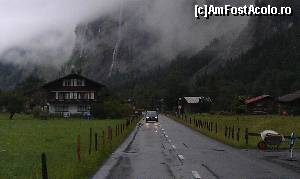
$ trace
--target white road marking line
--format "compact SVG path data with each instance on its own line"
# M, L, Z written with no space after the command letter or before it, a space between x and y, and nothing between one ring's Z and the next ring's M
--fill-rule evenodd
M176 149L176 146L174 145L171 146L173 147L171 148Z
M202 178L197 171L192 171L192 175L193 175L195 179L202 179Z
M183 155L178 155L178 157L180 160L184 160L185 159Z
M168 138L168 135L165 135L166 138Z
M168 142L171 143L171 140L169 138Z
M160 129L164 131L164 128Z

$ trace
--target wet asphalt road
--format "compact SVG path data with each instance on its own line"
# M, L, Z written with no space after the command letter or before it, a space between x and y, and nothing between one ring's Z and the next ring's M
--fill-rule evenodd
M116 164L109 172L108 178L117 179L139 179L182 178L204 178L202 179L219 178L237 179L248 178L300 178L300 173L296 171L271 162L264 159L258 155L248 154L248 151L233 148L211 139L196 132L160 114L159 119L159 123L150 123L146 124L143 120L143 125L139 128L134 138L130 144L120 155Z

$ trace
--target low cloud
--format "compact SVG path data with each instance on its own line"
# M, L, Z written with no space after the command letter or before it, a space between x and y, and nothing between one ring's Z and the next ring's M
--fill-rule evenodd
M18 64L27 63L41 63L49 65L59 66L68 60L72 52L76 38L74 31L77 25L82 23L86 23L102 16L118 11L120 7L120 3L127 4L138 2L144 4L143 9L136 9L132 8L132 11L142 11L144 22L135 25L142 26L149 31L152 31L158 34L159 41L152 48L145 51L145 57L149 54L158 53L165 59L172 59L179 53L183 51L187 51L195 52L202 48L215 38L225 34L234 36L245 27L248 21L248 17L220 17L212 18L208 21L194 19L194 4L212 3L217 5L229 3L233 5L249 4L254 0L246 0L240 1L230 0L229 2L224 0L196 0L192 1L188 0L53 0L49 1L39 0L0 0L0 61L13 62Z
M60 64L67 60L71 54L75 38L74 30L77 25L82 22L89 21L106 13L114 9L121 0L53 0L49 1L39 0L28 0L24 1L20 0L0 0L0 60L19 63L27 63L27 61ZM23 54L19 52L23 50Z

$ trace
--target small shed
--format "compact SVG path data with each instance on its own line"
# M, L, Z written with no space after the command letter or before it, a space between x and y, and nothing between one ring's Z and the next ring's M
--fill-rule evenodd
M186 113L194 113L209 112L211 105L212 101L210 97L206 97L203 96L199 97L184 97L184 102L183 106L185 114Z
M245 100L246 108L246 112L250 114L268 114L273 112L274 110L275 102L274 104L274 99L272 96L268 95L262 95L260 96L252 97Z
M300 113L300 90L294 92L293 93L287 94L278 98L279 107L279 111L280 113L287 112L288 114L299 115Z

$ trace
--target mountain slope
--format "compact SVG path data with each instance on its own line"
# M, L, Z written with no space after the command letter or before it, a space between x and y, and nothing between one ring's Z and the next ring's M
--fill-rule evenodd
M143 1L135 1L122 5L118 12L114 12L88 23L82 24L77 27L76 32L77 38L75 47L70 62L65 66L68 68L73 65L77 68L81 68L84 74L96 80L108 80L112 77L117 78L121 75L144 72L158 66L165 66L179 55L184 54L188 56L192 56L209 44L216 38L221 38L227 43L221 43L224 47L231 43L245 27L247 24L249 17L213 17L209 20L198 20L194 19L193 4L198 2L203 4L203 1L177 0L145 0ZM235 5L250 4L254 0L249 0L237 1L232 0L228 1L207 1L210 3L222 5L228 3Z
M215 100L215 109L231 109L235 98L240 95L251 96L266 94L270 94L274 96L278 96L295 90L300 89L300 60L300 51L299 42L300 38L299 23L299 7L299 2L295 2L291 5L295 11L295 16L275 17L251 17L247 26L237 39L227 48L222 49L226 43L222 38L216 39L208 46L195 55L190 57L182 53L166 67L153 69L147 74L140 77L136 76L130 81L123 79L124 83L116 89L126 89L120 94L126 97L131 96L143 105L152 104L156 103L159 99L163 98L170 108L176 105L176 99L181 96L194 96L205 95L210 96ZM226 53L233 54L235 49L240 52L233 55L229 58ZM283 3L277 6L281 6L288 5ZM259 1L262 3L267 1Z

